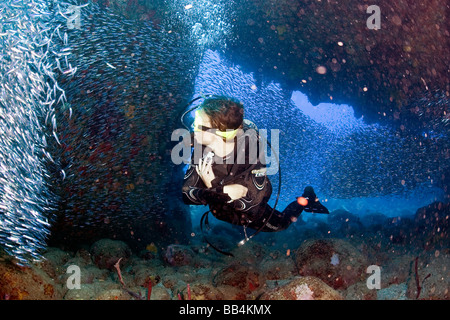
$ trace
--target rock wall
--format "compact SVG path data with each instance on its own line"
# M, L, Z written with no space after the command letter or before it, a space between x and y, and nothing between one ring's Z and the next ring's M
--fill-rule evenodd
M185 105L192 95L196 69L201 53L196 51L189 35L167 28L167 24L160 21L129 19L109 7L94 4L81 8L81 27L67 32L72 51L69 60L78 67L76 74L69 79L61 79L60 85L66 92L67 102L58 114L60 144L54 142L51 147L57 163L54 169L54 190L61 199L52 228L51 244L77 245L78 241L89 242L104 237L126 240L130 245L144 247L153 241L184 242L190 233L190 217L186 207L181 202L180 184L182 179L181 166L173 165L170 155L173 144L171 137L172 131L180 126L179 119Z
M405 117L419 118L419 110L408 107L425 95L432 100L435 91L441 92L448 100L449 92L448 69L448 42L449 32L445 22L448 5L442 1L430 0L413 3L409 1L391 1L383 0L359 3L349 0L337 1L247 0L240 3L243 8L235 21L234 35L229 40L227 53L233 61L239 62L264 79L275 79L288 89L300 89L308 94L311 103L327 102L346 103L354 106L356 113L372 121L399 121ZM367 22L373 13L366 12L369 5L377 5L380 9L380 29L368 29ZM448 104L446 113L441 110L435 115L441 120L448 118Z

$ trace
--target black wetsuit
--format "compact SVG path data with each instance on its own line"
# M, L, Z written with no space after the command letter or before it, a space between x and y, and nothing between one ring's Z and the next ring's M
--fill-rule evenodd
M193 152L192 162L185 175L182 191L184 203L191 205L209 205L211 212L217 219L238 225L267 232L273 232L286 229L300 215L304 208L295 201L288 205L283 212L274 209L268 205L272 190L272 186L266 174L266 166L261 163L259 155L261 151L251 152L251 146L257 146L259 141L255 130L251 129L240 133L235 139L235 145L234 152L223 158L214 155L212 167L215 176L211 188L207 188L198 174L195 167L200 157L208 153L208 148L202 147L203 153L195 158ZM249 188L245 197L232 201L228 195L223 192L223 186L232 184L239 184ZM230 161L232 156L234 161Z

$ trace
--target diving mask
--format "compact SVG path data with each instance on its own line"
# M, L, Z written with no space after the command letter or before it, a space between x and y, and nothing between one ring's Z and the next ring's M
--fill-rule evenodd
M193 126L195 132L207 131L215 134L221 137L226 140L230 140L237 136L238 129L228 129L225 131L220 131L220 130L207 127L200 124L201 122L200 116L199 114L199 110L195 110L195 118Z

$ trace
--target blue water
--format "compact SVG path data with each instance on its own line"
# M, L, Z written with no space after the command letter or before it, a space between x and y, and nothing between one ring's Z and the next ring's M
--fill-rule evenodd
M170 131L179 127L178 114L185 102L202 94L220 94L237 98L244 103L245 117L267 132L275 150L268 153L273 187L272 205L278 200L277 209L281 210L302 193L305 186L312 185L320 199L331 211L345 210L359 217L380 213L387 217L413 217L418 208L444 199L444 191L437 186L449 159L443 159L447 140L446 125L428 127L405 136L386 124L368 123L363 116L356 117L352 105L335 105L331 96L315 106L301 89L309 79L298 78L298 87L288 89L267 75L250 73L251 67L239 64L224 53L231 38L239 5L238 1L164 0L155 4L136 1L119 1L109 8L109 1L90 2L80 8L81 20L74 30L67 18L70 3L39 0L25 2L10 0L2 2L0 13L5 22L0 31L0 42L5 58L1 58L0 151L0 240L5 249L25 262L28 257L39 257L38 250L45 248L56 213L64 221L52 233L65 235L62 225L83 238L83 231L89 228L91 237L96 237L99 227L108 232L116 226L137 242L139 232L131 229L142 227L144 236L153 236L143 221L151 225L166 226L181 211L171 197L180 195L182 169L168 162ZM152 7L147 16L137 20L125 18L132 3L140 3L139 12ZM193 227L197 226L198 214L205 208L191 208ZM302 220L328 219L303 213ZM160 233L174 235L177 230L172 225ZM321 56L315 47L307 54L314 58ZM266 47L270 39L257 38L258 43ZM160 14L155 6L163 5L166 11ZM245 23L251 26L256 22L250 17ZM275 197L280 187L280 198Z
M383 12L382 28L388 25L408 33L408 40L397 39L407 71L396 68L396 58L375 45L386 30L357 30L356 42L349 41L349 34L335 33L342 23L353 38L354 26L340 13L353 8L363 14L364 4L338 9L334 20L322 15L322 7L332 11L336 1L174 0L2 0L0 10L0 299L139 299L150 293L153 284L153 299L199 298L204 299L255 299L312 274L311 284L323 281L347 298L377 299L377 294L366 282L368 266L381 268L383 289L378 291L378 299L449 299L448 196L449 140L448 93L428 91L416 104L391 115L382 114L387 105L351 105L350 101L358 101L380 91L398 103L404 93L383 91L382 87L399 81L405 94L411 89L409 77L422 68L410 56L423 49L423 43L409 43L417 23ZM266 161L273 191L269 204L281 211L311 185L330 215L304 212L284 231L259 233L221 221L209 214L209 226L200 231L200 219L209 207L184 205L181 192L186 164L171 162L171 134L182 126L180 117L191 100L206 94L227 95L244 103L245 117L266 133L273 149L268 149ZM81 271L81 288L73 290L68 280L72 266ZM385 73L374 87L367 86L362 79L373 71ZM311 299L311 288L303 284L278 297L284 299L306 287ZM369 59L377 56L394 68L387 71ZM431 66L425 78L440 73L438 66ZM432 87L422 77L415 89ZM343 279L354 281L355 287L341 287ZM419 5L411 3L397 10L417 9ZM333 81L345 73L349 83ZM223 255L210 244L236 256ZM441 28L442 21L437 21L432 30ZM425 42L428 54L434 48ZM349 74L357 65L359 74ZM353 47L367 40L367 46ZM353 55L365 51L367 57Z
M332 211L342 209L361 217L369 214L380 213L388 217L413 217L417 209L433 202L444 200L444 191L428 181L409 187L403 181L385 180L386 176L395 176L401 168L406 171L404 179L414 179L414 163L427 156L422 153L414 153L401 148L403 141L390 129L379 124L367 124L363 117L356 118L352 106L329 103L311 104L307 96L300 91L285 92L278 83L258 83L253 74L244 72L240 66L226 61L217 51L207 50L204 55L195 84L195 97L208 93L221 94L235 97L244 103L245 118L254 122L259 128L280 130L280 170L282 177L281 193L277 207L281 210L294 199L302 194L303 188L309 184L315 187L319 199ZM364 172L364 179L355 183L354 171L349 172L348 176L343 175L337 182L329 183L334 173L332 168L327 167L332 161L330 155L347 153L353 167ZM270 177L274 190L270 204L275 203L279 172ZM351 135L360 135L365 140L363 144L351 145ZM385 160L387 164L380 168L380 163L375 155L379 153L390 154ZM365 150L374 153L369 158L357 155L361 148ZM194 226L198 221L198 213L202 209L194 208ZM307 221L312 215L303 213L302 218ZM346 194L339 193L339 188L346 189ZM390 189L389 193L383 192L383 188ZM313 218L326 219L326 215ZM350 149L344 144L349 141ZM401 163L395 161L402 158Z

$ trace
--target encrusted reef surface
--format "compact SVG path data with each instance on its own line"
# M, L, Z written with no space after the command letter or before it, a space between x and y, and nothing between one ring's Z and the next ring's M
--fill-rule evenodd
M111 239L102 239L89 246L83 246L74 251L66 251L59 248L49 248L45 254L45 260L26 268L16 266L10 258L1 258L0 263L0 299L69 299L125 300L136 299L169 300L185 299L200 300L273 300L341 300L428 299L449 300L450 254L448 246L448 205L436 203L419 210L413 219L394 219L378 217L378 222L368 225L363 225L355 232L322 220L312 221L307 225L303 224L277 235L263 235L241 247L232 247L233 257L222 256L205 244L198 235L193 237L190 245L173 244L160 247L154 243L148 244L144 250L137 252L130 249L126 243ZM222 233L222 227L213 227L215 244L225 245L235 243L239 236L232 232ZM353 214L347 212L348 222Z

